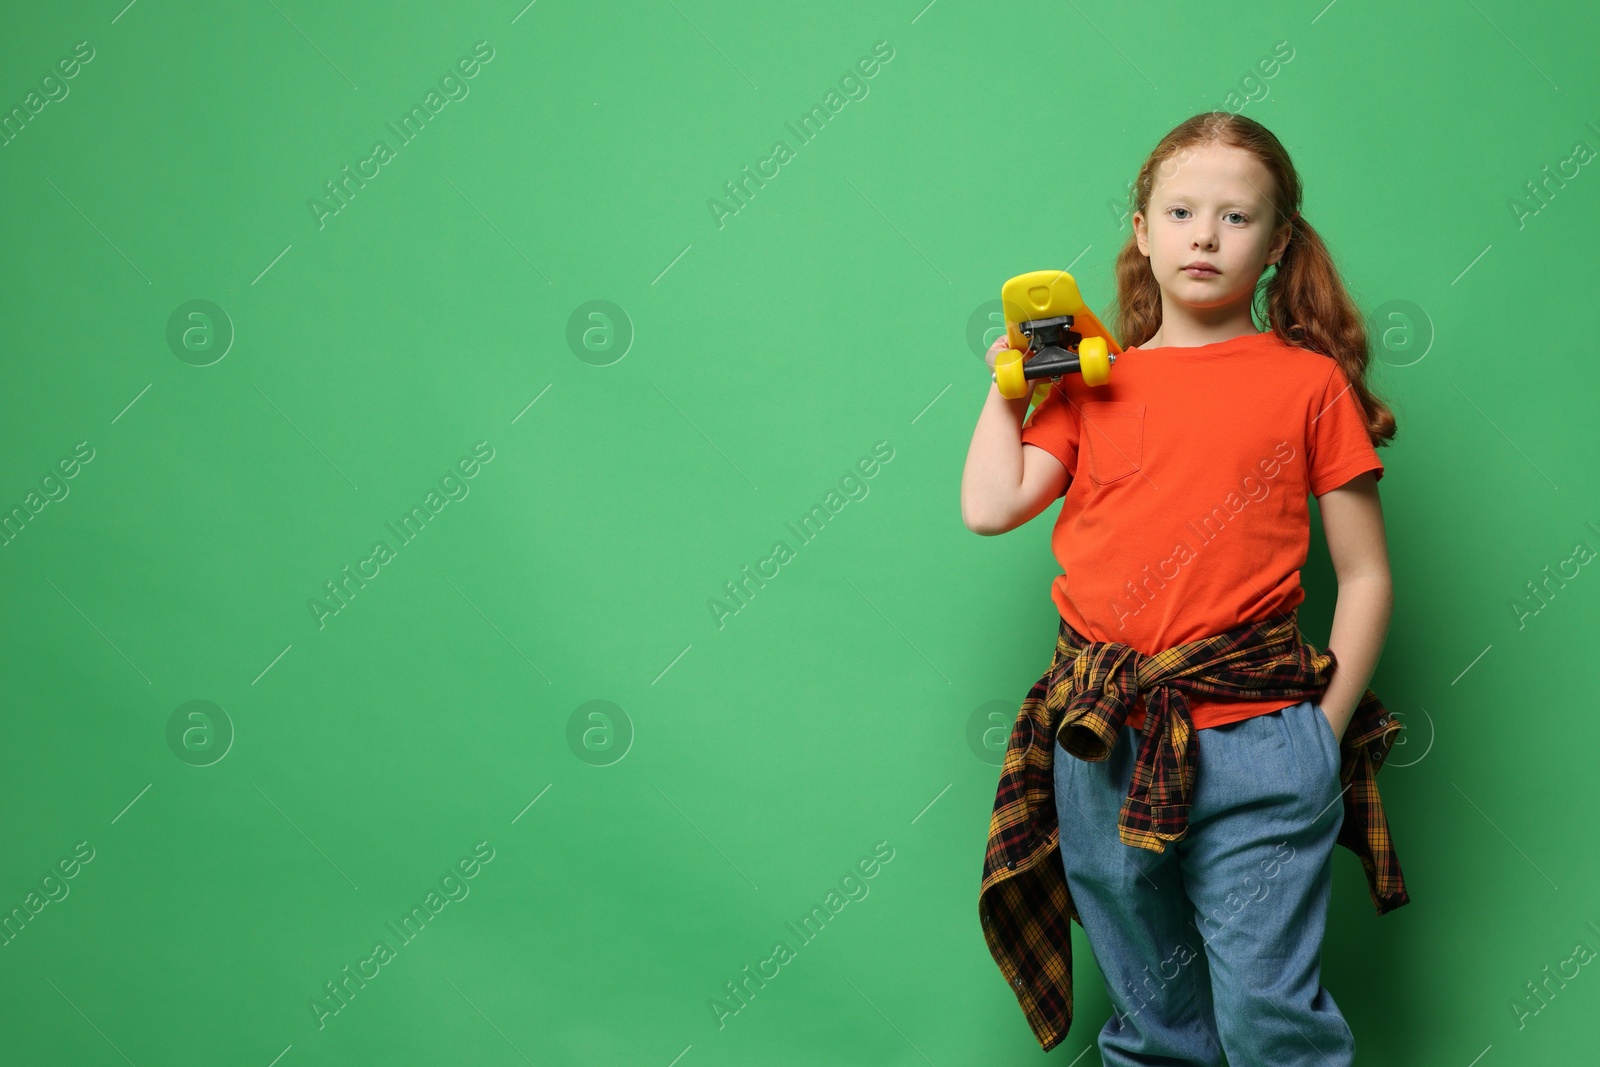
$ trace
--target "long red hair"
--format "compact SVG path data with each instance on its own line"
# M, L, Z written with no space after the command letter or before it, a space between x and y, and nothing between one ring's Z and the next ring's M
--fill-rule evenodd
M1329 250L1302 214L1293 219L1290 241L1278 263L1264 271L1252 300L1252 315L1287 343L1327 355L1338 362L1362 408L1374 447L1395 437L1396 421L1390 408L1372 392L1366 381L1369 356L1367 333L1361 313L1344 286ZM1268 129L1251 118L1225 111L1211 111L1192 116L1164 136L1141 167L1130 192L1130 212L1147 212L1153 184L1165 163L1190 149L1221 143L1251 152L1275 179L1274 226L1280 225L1299 212L1303 187L1285 148ZM1161 293L1147 257L1140 252L1136 237L1131 233L1114 263L1117 291L1114 332L1124 346L1133 347L1146 342L1161 325Z

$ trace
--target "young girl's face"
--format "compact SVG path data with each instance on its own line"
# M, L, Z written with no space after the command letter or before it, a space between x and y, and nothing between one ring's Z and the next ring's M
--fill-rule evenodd
M1132 220L1140 252L1146 255L1165 299L1198 309L1222 307L1251 300L1262 271L1280 257L1290 238L1288 223L1274 229L1273 198L1280 195L1269 172L1252 154L1230 145L1216 144L1180 151L1158 166L1146 212L1135 212ZM1212 272L1191 266L1203 262L1212 268Z

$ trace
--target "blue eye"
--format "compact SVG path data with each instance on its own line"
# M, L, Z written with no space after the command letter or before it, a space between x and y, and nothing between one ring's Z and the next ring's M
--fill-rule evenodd
M1247 216L1238 211L1229 211L1225 217L1237 220L1236 224L1241 225L1248 224L1249 220ZM1178 212L1183 212L1187 213L1189 209L1182 207L1173 207L1168 209L1168 215Z

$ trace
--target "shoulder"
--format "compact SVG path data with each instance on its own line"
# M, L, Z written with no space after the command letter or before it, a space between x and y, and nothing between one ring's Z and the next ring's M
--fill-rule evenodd
M1331 371L1337 368L1337 361L1325 354L1287 342L1271 331L1262 334L1254 350L1264 357L1279 361L1284 369L1318 381L1325 381Z
M1289 343L1268 330L1252 350L1261 362L1250 368L1254 374L1272 379L1274 391L1287 400L1291 397L1319 405L1328 397L1345 391L1349 384L1337 360L1328 355Z

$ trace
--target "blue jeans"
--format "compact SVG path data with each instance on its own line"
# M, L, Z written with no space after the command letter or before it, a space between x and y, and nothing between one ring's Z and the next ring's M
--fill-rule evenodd
M1346 1067L1353 1062L1354 1038L1333 998L1320 982L1320 955L1330 897L1332 854L1344 816L1338 741L1319 705L1308 701L1233 723L1197 731L1198 767L1186 837L1159 853L1123 844L1116 833L1119 809L1129 787L1140 735L1129 725L1105 762L1086 762L1055 746L1054 784L1067 882L1096 962L1105 978L1114 1013L1098 1034L1100 1057L1107 1066L1191 1064L1220 1067L1224 1049L1232 1067Z

